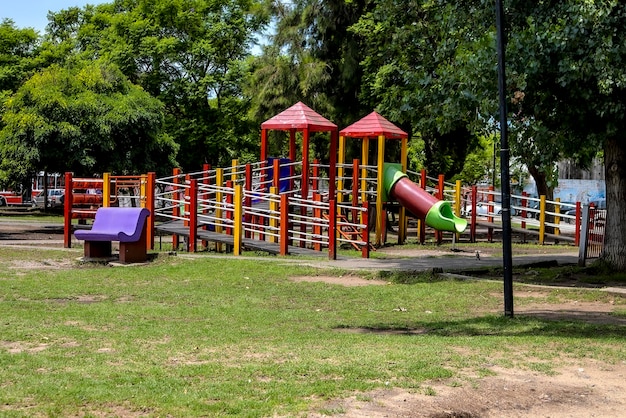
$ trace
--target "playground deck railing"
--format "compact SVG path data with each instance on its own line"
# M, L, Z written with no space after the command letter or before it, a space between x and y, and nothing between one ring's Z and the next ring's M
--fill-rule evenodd
M186 174L178 173L155 181L155 214L158 219L165 222L177 221L190 230L187 234L189 248L195 250L195 240L198 234L190 231L197 228L235 236L235 243L242 241L243 237L280 244L281 254L287 252L286 248L291 245L306 248L311 248L320 251L325 248L334 253L337 242L359 245L366 241L361 239L362 233L338 237L330 231L336 226L327 215L334 211L326 191L312 193L312 198L306 199L294 195L293 189L278 193L278 187L272 185L269 192L262 191L260 186L254 190L247 190L249 183L237 184L237 179L224 181L224 173L217 169L214 174L210 171ZM365 224L355 224L339 220L342 228L366 228ZM361 212L363 208L344 205L347 210ZM177 248L180 240L174 235L173 244ZM246 170L234 170L229 173L245 173ZM244 177L251 178L249 167ZM321 178L312 180L319 184Z
M111 176L107 173L100 179L72 179L71 173L66 173L66 196L73 197L66 206L65 239L68 248L71 244L72 219L89 217L100 206L112 205L146 207L152 210L151 222L179 221L190 230L194 225L199 228L229 234L239 233L243 236L281 244L281 252L286 252L285 242L318 250L335 247L336 243L352 245L362 250L369 245L369 216L365 208L377 198L378 176L375 166L361 164L355 159L352 164L340 164L336 179L338 186L333 200L329 194L328 166L315 161L311 166L313 174L309 177L308 196L300 196L302 189L301 163L277 160L241 165L234 160L232 166L225 169L211 169L206 164L201 171L184 174L177 170L170 176L155 180L154 173L138 176ZM580 244L582 231L595 242L602 242L604 220L599 218L585 225L581 220L583 204L547 200L544 196L534 198L524 193L520 196L511 195L512 228L523 235L536 235L541 245L548 238ZM424 171L419 173L408 171L410 178L438 198L450 201L456 214L468 218L470 241L476 241L476 227L486 228L489 241L493 239L493 231L502 228L501 195L492 188L462 187L458 181L454 184L446 183L443 177L427 177ZM101 197L84 193L84 189L102 190ZM420 242L423 242L423 222L418 222ZM444 233L435 231L436 240L441 240ZM337 217L329 217L332 211Z

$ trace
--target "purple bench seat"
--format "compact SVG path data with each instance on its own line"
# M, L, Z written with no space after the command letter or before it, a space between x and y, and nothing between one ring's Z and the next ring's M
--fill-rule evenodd
M119 261L126 263L142 262L147 260L147 250L146 229L147 219L150 213L148 209L142 208L101 207L97 210L94 222L91 230L77 230L73 232L77 240L85 240L84 249L84 258L107 258L112 256L111 241L120 241Z

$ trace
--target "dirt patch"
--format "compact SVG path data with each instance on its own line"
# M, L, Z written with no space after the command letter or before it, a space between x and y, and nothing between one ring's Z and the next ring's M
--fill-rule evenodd
M68 260L60 260L45 259L41 260L25 260L13 261L10 266L10 268L20 270L51 270L68 269L73 267L72 261Z
M589 360L584 363L569 365L551 376L529 371L492 367L491 371L497 375L484 378L428 382L414 392L396 388L374 391L327 403L308 416L318 418L330 416L355 418L366 417L446 418L461 417L469 418L514 417L624 417L626 381L626 364L606 365Z

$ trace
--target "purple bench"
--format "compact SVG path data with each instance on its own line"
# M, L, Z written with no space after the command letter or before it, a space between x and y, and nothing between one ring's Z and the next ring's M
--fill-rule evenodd
M88 230L76 230L74 234L77 240L84 240L84 258L107 258L112 256L112 241L119 241L120 245L119 252L119 261L126 263L144 262L147 258L147 248L146 229L147 219L150 213L148 209L142 208L101 207L97 210L92 228Z

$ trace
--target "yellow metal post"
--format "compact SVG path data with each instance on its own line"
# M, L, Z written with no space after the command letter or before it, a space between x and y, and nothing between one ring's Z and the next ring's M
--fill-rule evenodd
M539 223L540 221L539 230L539 244L543 246L545 239L545 222L546 196L541 194L540 199L540 206Z
M338 167L338 171L337 187L338 191L337 196L337 203L341 203L343 200L344 181L343 180L344 175L345 153L345 136L339 136L338 151L338 161L337 163Z
M280 203L279 194L278 195L279 189L273 185L270 189L271 199L269 203L270 215L269 221L269 225L271 233L269 241L273 243L277 243L279 231L278 232L280 214L279 203Z
M141 175L140 176L140 194L139 199L141 208L146 208L147 184L147 175L143 174Z
M233 224L234 222L233 232L234 246L233 251L234 255L241 255L242 245L242 235L243 237L242 228L243 224L242 219L243 212L242 207L242 185L234 185L234 215Z
M105 207L109 207L110 205L111 191L110 177L110 173L104 173L103 176L103 189L102 193L103 199L102 206Z
M236 183L237 179L237 174L236 172L238 164L238 160L237 159L233 159L232 162L231 181L232 179L233 185Z
M369 138L363 138L362 143L362 151L361 162L362 166L361 175L361 202L365 202L367 199L366 190L367 192L367 171L366 167L369 163L368 157L369 155Z
M556 198L555 201L556 201L555 208L555 215L556 213L554 220L555 225L554 232L555 236L560 234L560 230L559 226L560 222L560 215L559 217L560 211L561 202L560 198Z

